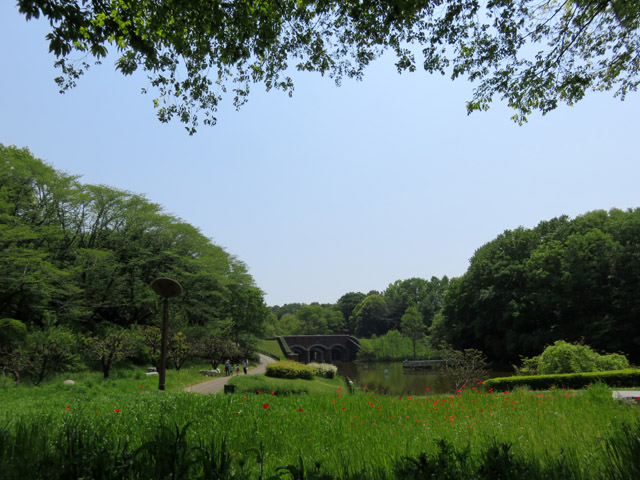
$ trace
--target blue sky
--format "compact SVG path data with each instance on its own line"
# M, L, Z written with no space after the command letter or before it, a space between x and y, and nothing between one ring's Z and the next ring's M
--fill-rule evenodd
M463 275L475 250L507 229L535 226L538 222L564 214L572 217L596 209L640 207L639 129L640 97L633 93L623 103L608 93L593 93L575 107L562 107L544 117L535 114L522 128L511 122L509 109L497 100L490 111L466 116L465 101L471 97L472 84L420 72L398 75L390 59L383 58L367 69L363 82L345 81L338 89L330 79L310 74L295 74L294 98L254 85L249 102L236 113L229 100L220 108L217 127L202 127L191 137L178 122L167 125L157 122L151 96L138 93L148 83L143 75L126 78L115 72L112 58L91 69L68 94L60 95L53 79L57 74L45 38L47 23L24 21L10 1L0 3L0 143L24 147L59 170L81 175L84 183L103 184L141 194L199 229L208 237L245 262L269 305L297 302L334 302L348 291L382 290L399 278Z

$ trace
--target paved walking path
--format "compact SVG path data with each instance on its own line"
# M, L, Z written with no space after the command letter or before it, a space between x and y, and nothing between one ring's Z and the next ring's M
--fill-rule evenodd
M231 377L232 376L223 376L187 387L185 391L204 394L215 394L221 391ZM265 373L266 369L266 364L269 363L275 362L275 360L265 355L259 354L260 358L260 364L248 372L249 375L256 374Z
M613 391L613 398L616 399L636 399L640 398L640 391L635 391L615 390L617 391Z

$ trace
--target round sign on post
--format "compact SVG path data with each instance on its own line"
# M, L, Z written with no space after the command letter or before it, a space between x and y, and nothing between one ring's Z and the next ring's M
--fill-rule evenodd
M159 369L159 383L158 390L165 390L166 366L167 341L168 319L168 314L169 308L168 303L168 299L180 295L182 291L181 285L173 279L162 277L155 280L151 285L154 292L163 298L163 316L161 340L161 355Z
M156 294L162 297L167 298L172 298L178 296L182 292L182 288L180 284L176 281L172 279L164 277L162 277L155 280L152 284L152 288Z

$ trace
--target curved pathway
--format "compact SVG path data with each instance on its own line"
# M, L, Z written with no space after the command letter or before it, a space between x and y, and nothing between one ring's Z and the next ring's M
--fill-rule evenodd
M217 378L193 385L185 388L185 391L204 394L215 394L221 391L231 377L232 376L223 376ZM262 354L259 354L260 360L260 364L252 369L248 371L248 375L265 373L266 369L266 364L274 362L276 361L272 358Z

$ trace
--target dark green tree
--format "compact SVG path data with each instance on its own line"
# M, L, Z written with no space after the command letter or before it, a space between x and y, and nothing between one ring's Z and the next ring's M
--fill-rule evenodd
M342 312L346 327L346 333L352 335L355 333L356 325L352 317L353 312L357 305L366 298L365 294L358 292L350 292L345 294L337 301L336 308Z
M376 294L370 294L354 309L352 316L356 325L355 336L368 338L374 335L380 335L384 334L389 330L388 315L388 310L387 305L383 296Z
M112 367L115 362L121 361L133 357L137 351L137 341L136 337L130 330L119 327L106 327L101 335L90 336L83 338L84 348L85 354L91 359L98 360L101 365L103 373L103 378L108 378Z
M562 217L541 223L536 228L507 231L476 251L464 276L452 282L446 295L442 323L438 328L455 348L482 348L492 360L514 363L520 355L536 356L545 346L558 340L577 342L582 340L599 350L625 352L633 362L640 357L640 327L633 317L640 309L640 301L631 291L640 287L640 263L637 256L640 242L640 208L624 212L619 210L590 212L572 220Z

